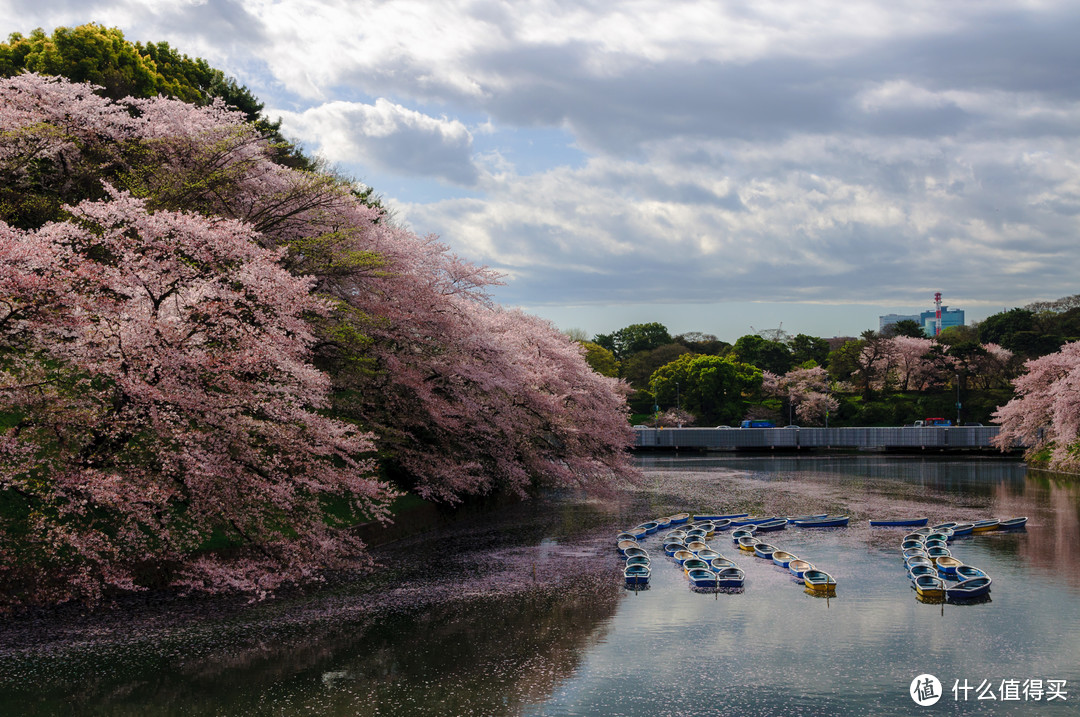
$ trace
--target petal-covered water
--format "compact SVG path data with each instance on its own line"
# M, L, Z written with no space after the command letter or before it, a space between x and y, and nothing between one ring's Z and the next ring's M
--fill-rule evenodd
M378 549L385 568L372 579L339 579L325 589L258 604L165 600L89 615L62 610L11 620L0 626L0 715L100 714L541 715L641 714L843 715L974 714L1072 714L1080 697L1080 646L1080 489L1075 481L1032 472L1008 459L923 459L907 457L723 458L650 456L642 459L647 480L639 491L599 501L560 495L513 506ZM835 597L811 597L785 570L732 546L729 534L719 533L708 542L746 571L742 593L694 592L680 567L662 553L661 532L642 541L652 558L650 586L638 591L624 589L614 537L620 530L678 511L788 515L849 514L848 529L787 529L767 534L767 542L809 561L837 578ZM990 601L965 605L922 603L908 584L899 542L908 529L868 527L867 519L927 516L931 522L1028 515L1026 532L977 535L950 543L953 555L993 577ZM935 707L921 708L908 693L914 677L936 675L942 695Z

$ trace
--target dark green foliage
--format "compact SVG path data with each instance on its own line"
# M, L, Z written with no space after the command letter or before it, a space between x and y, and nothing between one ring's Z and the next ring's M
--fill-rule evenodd
M793 368L796 363L791 351L786 344L778 341L769 340L755 334L741 336L735 343L732 349L732 355L739 361L749 364L778 375L783 375Z
M887 337L905 336L915 338L926 338L926 333L917 321L910 319L905 319L897 322L886 327L882 333Z
M827 364L829 353L829 343L825 339L800 333L791 340L789 347L794 365L801 366L810 361L819 366L823 366Z
M621 361L633 354L643 351L648 351L673 342L672 338L664 325L656 322L641 324L633 324L610 334L599 334L594 337L594 342L613 353L617 360Z

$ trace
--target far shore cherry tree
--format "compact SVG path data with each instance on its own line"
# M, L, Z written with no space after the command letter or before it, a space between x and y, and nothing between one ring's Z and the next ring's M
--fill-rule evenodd
M1080 342L1067 343L1057 352L1028 361L1025 365L1026 372L1013 381L1016 397L994 412L995 420L1001 424L1001 430L995 440L996 444L1005 450L1018 443L1026 445L1028 458L1044 458L1051 469L1075 471L1080 467Z

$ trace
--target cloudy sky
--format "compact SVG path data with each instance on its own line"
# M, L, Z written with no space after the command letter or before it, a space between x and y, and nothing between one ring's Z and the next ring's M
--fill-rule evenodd
M461 255L506 273L496 299L588 333L609 332L633 322L662 321L674 332L702 331L730 341L754 329L776 328L833 337L876 327L878 314L930 308L934 291L975 320L1009 307L1080 292L1080 41L1080 3L1053 0L715 1L641 0L431 0L0 0L0 30L10 32L94 22L121 28L129 40L161 41L226 71L264 100L270 116L282 116L287 134L370 186L418 233L437 233Z

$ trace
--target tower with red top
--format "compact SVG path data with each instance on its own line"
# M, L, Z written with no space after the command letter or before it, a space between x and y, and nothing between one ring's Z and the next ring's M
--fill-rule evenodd
M941 333L942 327L942 316L941 301L942 297L941 292L936 292L934 296L935 310L935 328L934 333L935 337Z

